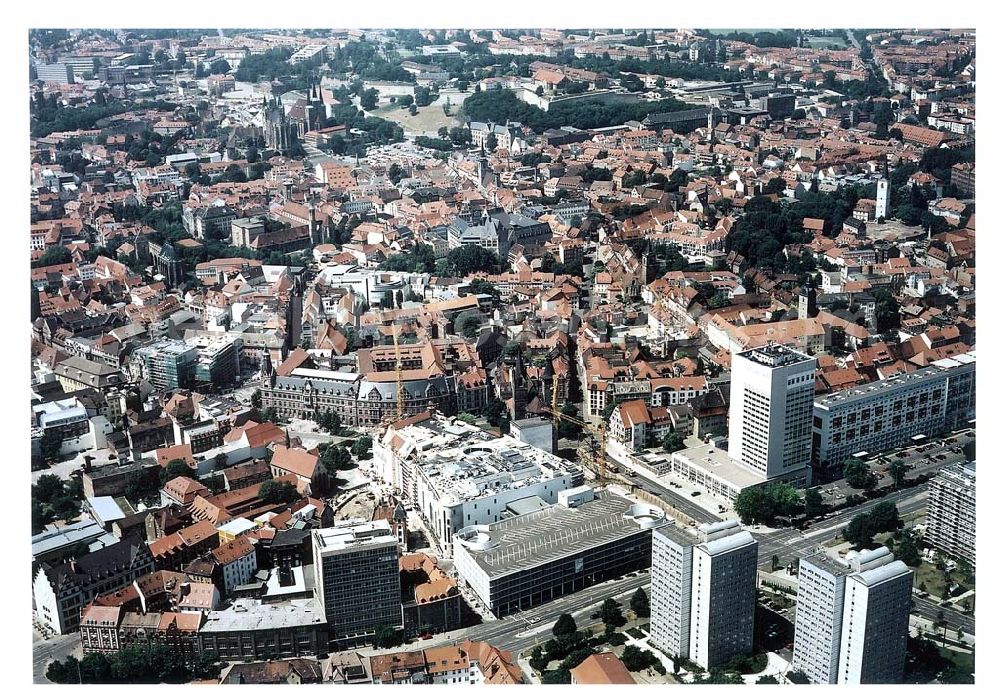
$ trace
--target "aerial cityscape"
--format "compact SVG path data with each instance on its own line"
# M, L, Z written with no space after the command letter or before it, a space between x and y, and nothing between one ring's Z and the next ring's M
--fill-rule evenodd
M596 29L156 29L30 29L30 198L32 679L35 683L408 684L974 684L976 622L975 31L970 29Z

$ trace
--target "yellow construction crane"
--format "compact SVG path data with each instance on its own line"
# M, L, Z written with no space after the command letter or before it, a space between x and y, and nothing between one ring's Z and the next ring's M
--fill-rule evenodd
M396 363L395 365L396 375L396 410L397 421L405 418L404 391L402 374L403 368L401 359L401 355L398 337L398 327L394 323L393 328L393 339Z
M551 404L547 407L557 424L564 420L579 426L589 434L591 447L595 448L591 457L586 458L579 456L581 463L591 471L598 482L622 481L608 475L608 471L605 453L605 428L603 420L596 424L591 423L579 418L561 412L558 406L558 391L560 375L555 374L553 378ZM630 482L623 482L630 486Z

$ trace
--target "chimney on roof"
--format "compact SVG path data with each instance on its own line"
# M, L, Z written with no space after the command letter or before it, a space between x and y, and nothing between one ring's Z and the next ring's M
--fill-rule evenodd
M90 455L85 455L83 459L84 459L84 468L86 472L90 472L92 468L92 462L94 458Z

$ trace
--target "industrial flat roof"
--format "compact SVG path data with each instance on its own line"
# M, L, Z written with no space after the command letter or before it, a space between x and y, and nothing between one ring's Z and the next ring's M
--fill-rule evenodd
M439 416L396 430L399 441L396 454L401 458L414 456L425 479L441 496L444 505L454 505L478 498L484 498L512 488L523 488L550 479L576 475L580 471L570 462L507 435L495 437L469 424Z
M912 572L902 561L897 560L890 563L852 575L851 578L857 580L870 587L887 581L899 578Z
M524 515L542 510L548 507L547 503L537 495L534 495L511 502L506 505L506 509L513 514L519 516Z
M654 530L675 544L683 547L694 546L700 543L699 537L686 529L678 526L674 523L669 523Z
M486 531L494 548L483 550L468 548L467 552L487 575L494 578L514 573L581 553L593 548L618 541L651 529L624 515L634 504L629 500L608 493L572 509L558 504L530 514L507 519L489 526Z
M774 368L815 360L811 357L798 351L779 344L770 344L747 350L737 353L736 355L759 364Z
M699 545L702 550L709 555L714 556L757 543L749 531L744 530L737 533L718 538Z
M335 526L312 531L315 544L320 553L315 558L335 552L362 547L396 544L397 540L391 529L387 519L364 521L356 520L338 521Z
M89 504L96 517L100 522L105 523L125 518L125 514L117 504L112 496L96 496L89 499Z
M326 622L324 606L316 599L304 599L266 604L254 599L237 599L231 608L221 611L212 611L208 613L206 621L202 628L202 632L217 632L261 630L307 626L321 624Z
M766 478L747 469L728 456L728 452L712 445L707 444L699 446L680 450L672 454L676 457L683 457L688 463L721 480L736 488L741 489L763 483Z
M35 557L76 543L91 542L105 534L104 530L98 523L91 519L87 519L76 523L69 524L59 528L46 531L32 536L32 556Z

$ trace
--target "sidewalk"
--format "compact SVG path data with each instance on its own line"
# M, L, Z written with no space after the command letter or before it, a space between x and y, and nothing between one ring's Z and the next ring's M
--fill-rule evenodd
M768 652L767 657L768 661L766 667L760 672L756 674L741 675L745 684L755 684L759 678L768 675L774 676L780 681L784 680L784 676L790 668L790 663L774 652Z
M666 670L667 674L686 683L691 683L694 679L694 674L682 668L676 674L673 660L666 654L649 643L649 636L637 639L625 631L619 631L626 637L626 645L632 645L653 654L660 662Z
M540 678L536 675L531 667L527 658L522 657L518 657L517 662L526 679L529 684L538 685L542 683Z
M910 635L915 637L919 626L924 635L940 646L955 651L965 652L971 647L975 646L975 634L963 633L962 640L956 640L957 629L949 625L948 632L948 639L943 642L944 630L935 633L932 620L916 614L910 614Z

